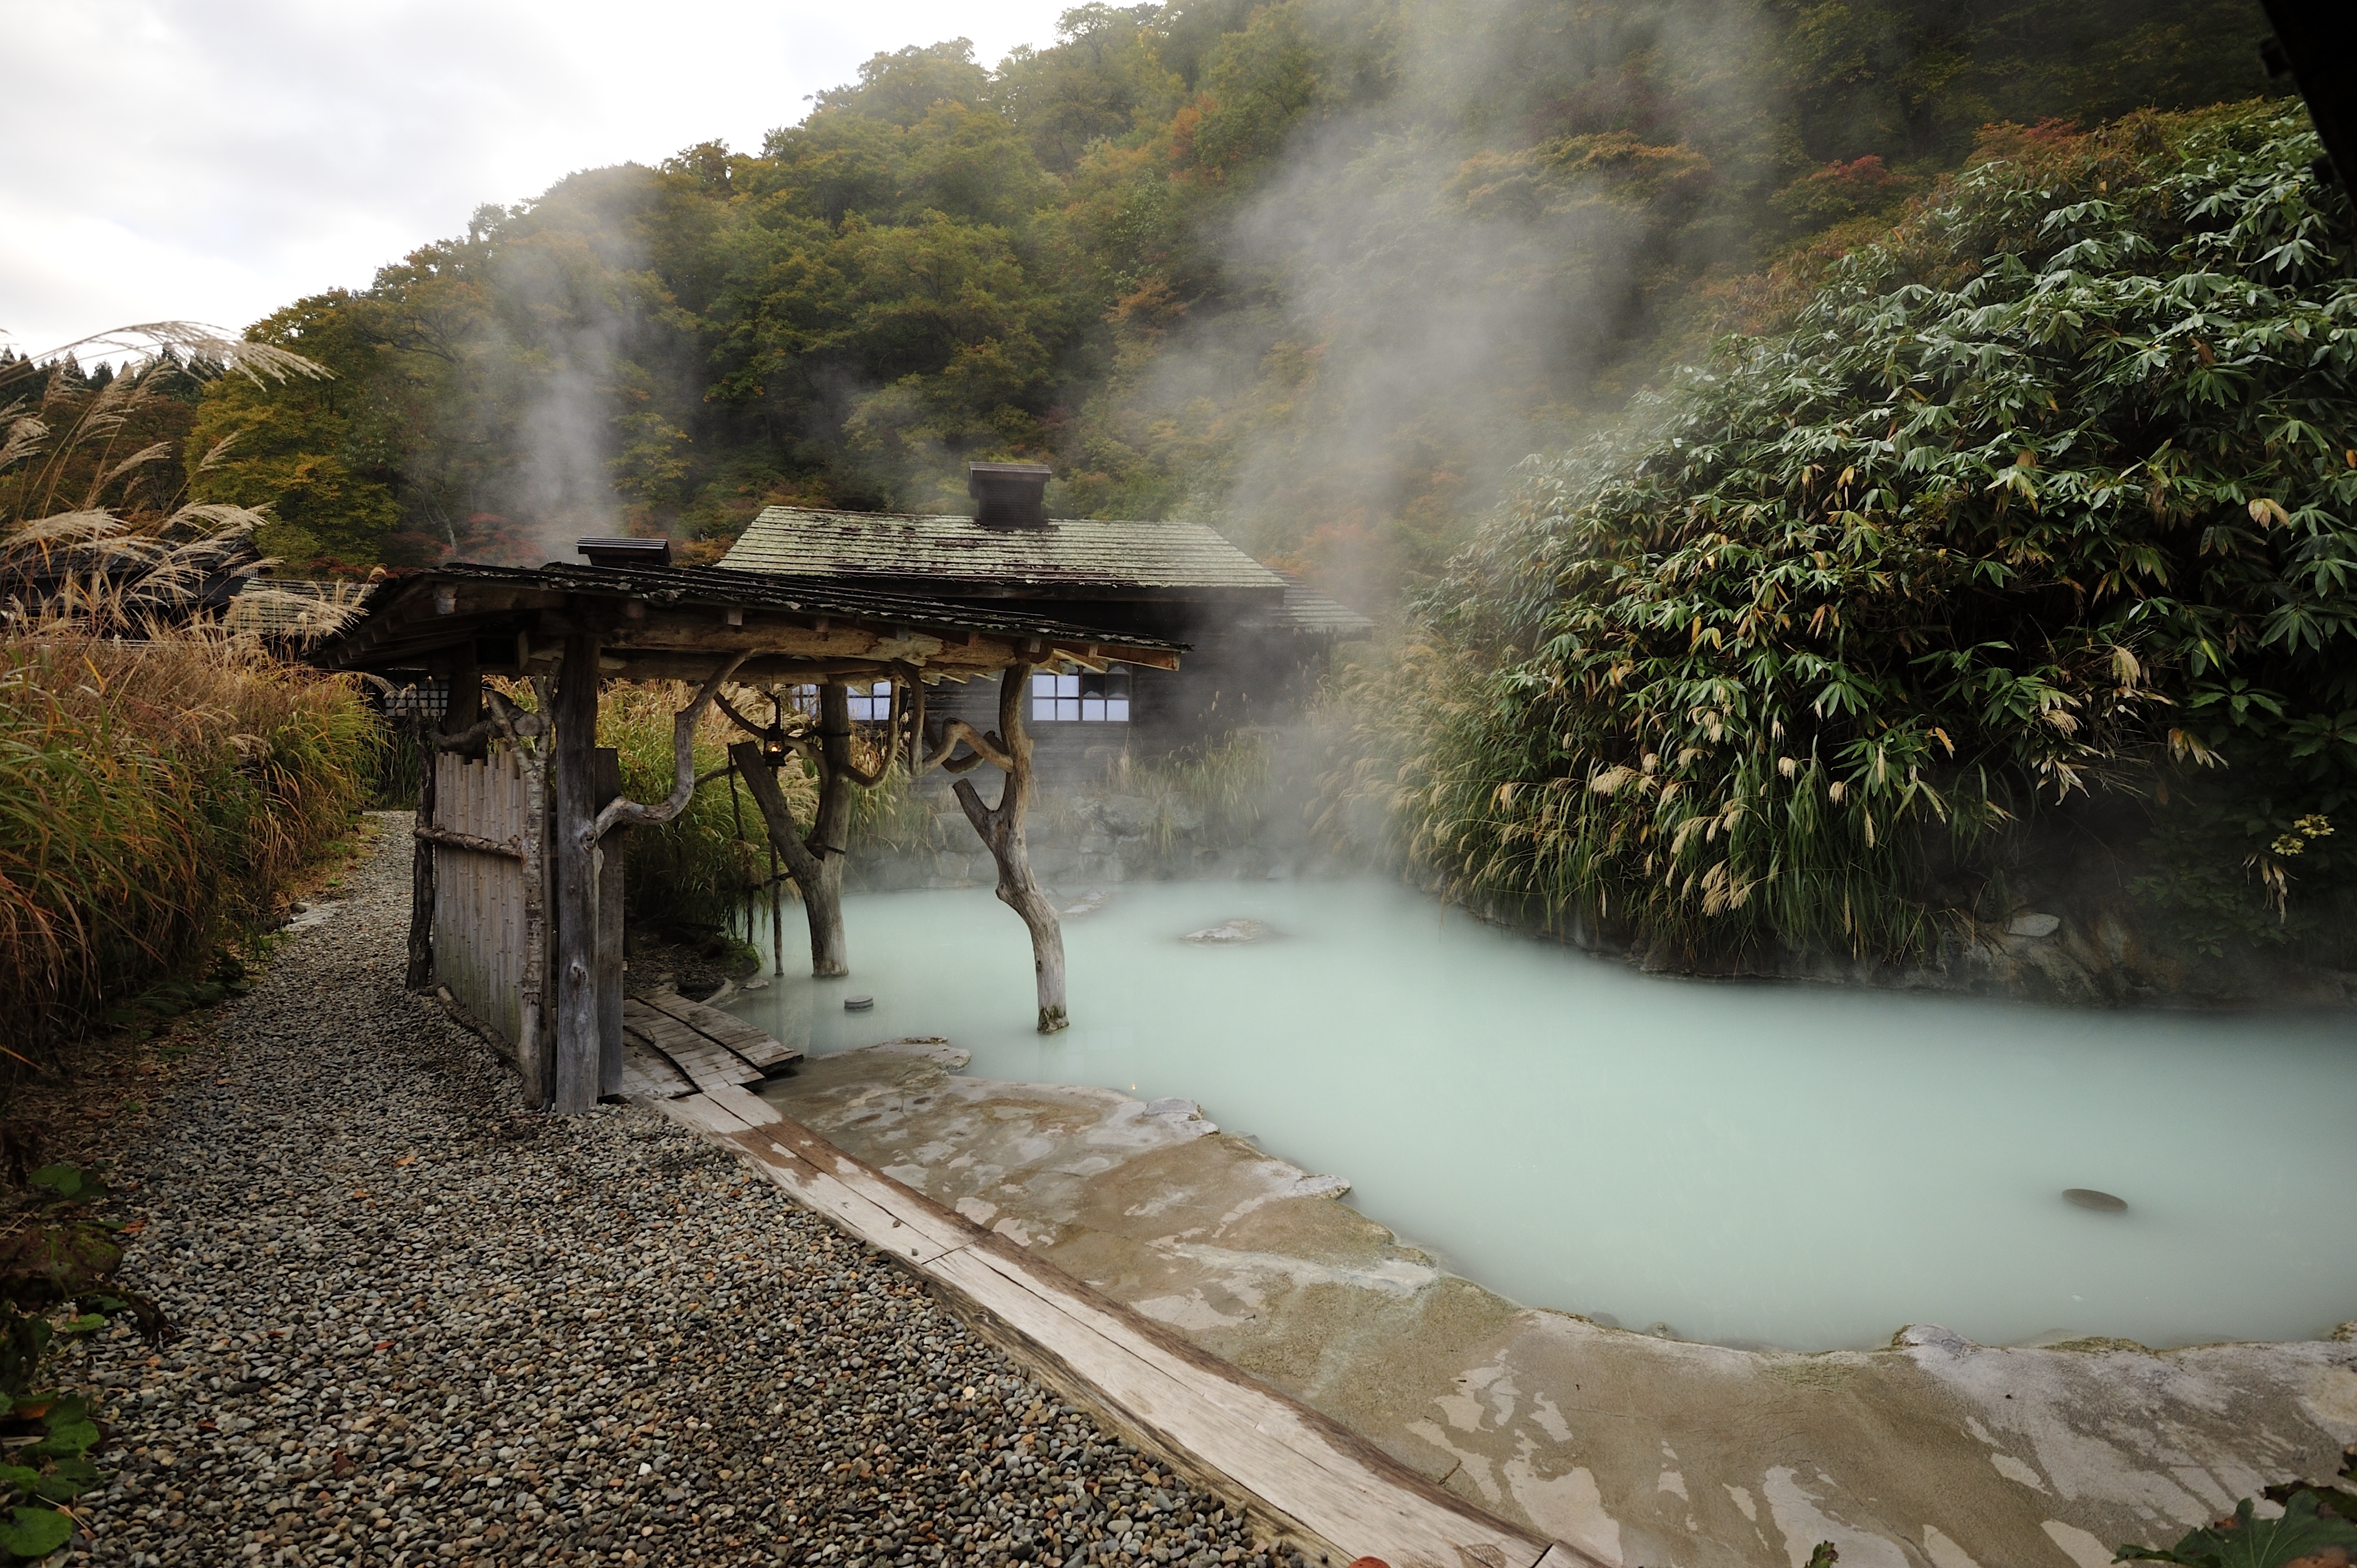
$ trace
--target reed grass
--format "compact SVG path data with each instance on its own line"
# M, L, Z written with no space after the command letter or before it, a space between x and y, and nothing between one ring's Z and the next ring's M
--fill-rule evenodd
M0 1015L18 1058L44 1061L89 1027L105 1003L201 959L229 933L266 913L273 888L349 829L361 800L360 759L374 723L350 685L284 665L250 639L199 626L124 640L53 621L0 638Z
M200 613L203 594L257 564L244 541L261 517L242 509L194 504L142 480L176 457L168 443L133 444L177 364L156 359L95 389L39 367L13 372L6 391L20 394L0 410L0 1026L18 1063L49 1063L115 999L205 958L222 939L266 913L274 888L351 826L375 725L353 684L283 663L253 636L215 624ZM293 356L254 358L167 323L129 331L150 345L203 341L247 374L315 373Z
M1153 761L1135 761L1125 751L1115 764L1108 783L1119 792L1137 797L1147 802L1145 835L1158 855L1168 855L1184 842L1210 850L1239 849L1253 840L1277 809L1276 753L1266 736L1246 729L1202 741Z

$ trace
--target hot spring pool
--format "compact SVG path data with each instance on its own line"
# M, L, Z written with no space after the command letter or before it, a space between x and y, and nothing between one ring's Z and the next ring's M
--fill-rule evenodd
M2102 1334L2161 1347L2223 1338L2312 1338L2357 1316L2357 1251L2335 1240L2357 1191L2357 1033L2349 1018L2084 1012L1857 991L1666 980L1485 926L1395 886L1349 884L1167 884L1117 887L1095 912L1065 921L1074 1027L1051 1038L1035 1034L1028 944L1020 921L983 889L856 896L846 904L853 978L813 983L798 909L786 909L788 976L731 1005L749 1021L818 1055L909 1035L942 1035L972 1051L977 1077L1097 1085L1199 1100L1209 1118L1308 1170L1350 1177L1354 1205L1466 1275L1518 1300L1712 1341L1813 1349L1880 1344L1902 1323L1935 1321L1986 1344ZM1265 940L1208 948L1178 939L1235 917L1266 922ZM2063 1200L2064 1188L2096 1188L2127 1199L2126 1213L2089 1212ZM865 992L875 1010L845 1015L840 999Z

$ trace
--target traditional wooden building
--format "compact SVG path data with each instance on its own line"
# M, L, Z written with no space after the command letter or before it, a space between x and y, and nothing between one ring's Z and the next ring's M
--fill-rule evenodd
M1197 521L1049 519L1041 503L1049 468L1033 464L973 464L969 487L977 503L971 516L863 513L772 506L760 513L719 563L724 569L909 595L1007 613L1029 613L1187 645L1183 667L1167 671L1112 664L1100 673L1069 663L1035 673L1028 716L1042 779L1086 785L1125 751L1145 761L1243 726L1284 725L1292 718L1335 642L1371 632L1370 619L1257 561L1211 528ZM985 723L996 694L981 683L933 690L934 711ZM855 698L855 720L887 721L888 693Z

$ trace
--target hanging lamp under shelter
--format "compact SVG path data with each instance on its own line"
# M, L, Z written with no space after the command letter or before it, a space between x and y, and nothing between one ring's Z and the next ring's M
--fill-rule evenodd
M894 705L888 743L914 777L939 766L960 773L986 761L1006 774L998 804L987 807L968 780L958 794L999 866L998 897L1024 917L1032 937L1043 1031L1064 1025L1061 933L1029 870L1021 825L1031 786L1020 696L1034 668L1058 664L1102 670L1108 661L1173 670L1186 645L1011 612L732 570L557 563L533 569L454 563L374 584L344 626L309 649L310 661L328 670L448 682L441 747L479 753L493 736L508 741L529 776L531 798L546 803L536 843L476 843L436 822L431 766L420 815L411 984L431 984L435 848L509 855L526 864L527 947L516 1047L528 1101L572 1114L619 1090L622 1064L619 879L600 874L600 843L619 830L667 822L686 807L697 781L690 741L696 721L726 683L761 687L895 682L909 696ZM673 789L663 802L636 802L619 796L617 772L594 746L599 691L605 680L680 680L698 693L675 722ZM924 688L992 674L1000 677L999 728L986 733L956 720L926 733ZM544 695L537 713L524 713L481 684L485 674L531 679Z

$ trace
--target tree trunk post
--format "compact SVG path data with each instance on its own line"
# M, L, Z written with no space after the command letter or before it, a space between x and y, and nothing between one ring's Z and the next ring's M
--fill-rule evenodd
M556 1034L553 1111L561 1115L585 1114L597 1102L600 1076L599 1023L597 991L597 893L592 830L604 801L597 799L596 728L598 703L598 639L594 634L577 633L566 637L554 702L556 798L552 839L555 903Z
M594 979L597 1021L598 1060L597 1092L600 1098L621 1094L625 1046L623 1031L624 971L624 873L628 828L611 828L590 852L597 895ZM622 793L619 750L600 747L594 754L594 802L597 811Z
M841 913L842 855L825 853L815 830L806 841L779 783L762 756L759 744L748 740L732 744L728 754L753 797L769 839L802 895L809 928L813 977L833 978L847 974L846 946Z
M972 780L961 779L954 789L962 808L991 853L999 874L996 895L1024 920L1033 945L1040 1034L1055 1033L1068 1026L1065 960L1058 914L1038 885L1028 862L1026 822L1030 781L1031 745L1024 723L1023 704L1028 696L1032 667L1026 662L1008 666L1002 678L998 733L995 738L1005 779L997 805L985 808Z
M427 991L434 983L433 930L436 910L435 844L421 837L414 843L413 868L413 908L407 943L407 961L404 984L412 993ZM415 817L416 825L430 829L437 825L437 773L441 753L428 736L425 746Z

